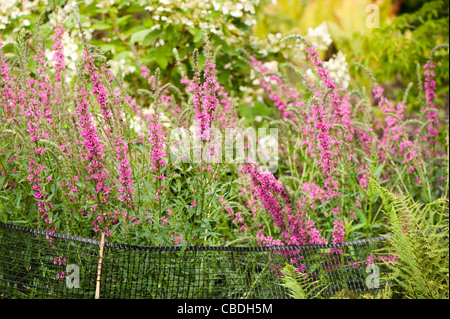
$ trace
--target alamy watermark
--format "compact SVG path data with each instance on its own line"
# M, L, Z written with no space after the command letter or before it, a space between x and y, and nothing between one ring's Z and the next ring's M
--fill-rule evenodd
M366 27L370 29L375 28L379 28L380 26L380 10L378 5L374 4L369 4L366 8L366 12L370 14L366 17Z
M259 128L256 130L253 128L242 129L230 128L225 129L211 128L204 134L199 134L199 128L194 125L189 128L191 129L179 128L172 129L170 133L170 155L172 162L195 163L235 163L256 162L262 165L266 165L272 173L276 172L278 164L278 128Z
M376 289L380 288L380 275L379 268L376 264L371 264L366 267L366 272L368 275L366 278L366 287L369 289Z
M66 266L66 271L68 274L66 277L66 287L70 289L76 288L80 288L80 275L79 266L74 264L70 264Z

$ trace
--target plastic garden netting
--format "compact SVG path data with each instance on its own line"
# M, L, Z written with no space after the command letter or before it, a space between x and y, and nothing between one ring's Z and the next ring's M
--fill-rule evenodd
M318 287L322 297L328 297L345 289L357 294L364 292L377 292L376 288L366 284L368 273L367 265L376 250L384 246L385 242L383 238L366 239L334 245L283 246L277 247L188 247L184 249L180 247L141 247L105 242L103 246L99 241L65 235L0 223L0 298L95 298L97 289L101 298L159 298L170 299L241 298L264 299L289 298L288 290L281 285L281 269L289 263L304 272ZM100 261L100 246L104 247ZM98 268L101 262L101 274Z

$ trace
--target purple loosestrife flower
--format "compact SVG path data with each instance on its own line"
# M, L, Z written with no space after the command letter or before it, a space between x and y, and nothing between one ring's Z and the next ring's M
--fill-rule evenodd
M344 238L345 232L344 222L340 220L335 220L333 223L334 227L333 228L333 244L341 244L344 242Z
M386 115L385 120L386 125L383 131L383 136L380 143L384 146L379 152L380 157L384 160L387 156L386 151L395 156L403 156L404 158L402 165L408 163L414 160L418 155L417 147L414 143L410 141L408 135L401 122L405 116L406 105L401 102L397 103L397 107L393 107L389 100L383 95L384 89L378 84L376 84L372 91L376 99L379 99L378 105L381 109L384 115ZM409 171L411 174L414 170L410 169Z
M304 117L303 119L291 118L291 120L299 124L299 130L303 137L304 142L311 157L316 158L323 171L329 193L338 194L335 190L336 183L330 180L331 174L337 163L337 155L339 152L339 147L346 147L342 140L351 140L352 135L348 133L346 137L341 139L333 137L332 131L335 124L339 124L349 131L350 124L351 108L348 97L342 99L337 90L337 86L328 71L324 63L319 60L319 56L315 47L311 45L308 41L304 41L306 46L305 50L309 58L316 68L320 79L328 91L325 100L325 94L319 90L315 91L309 113L304 111L304 102L299 100L299 95L294 88L287 87L279 77L275 75L265 76L261 83L263 87L269 94L269 99L271 99L280 111L281 117L292 117L291 113L285 111L288 106L292 106L301 110ZM268 70L261 65L263 64L252 57L251 62L254 68L264 75Z
M274 224L286 233L287 229L284 223L284 218L283 213L286 209L281 206L275 195L281 195L282 199L288 200L289 196L281 182L276 180L274 176L269 172L264 172L260 169L257 168L256 164L245 164L243 170L244 173L249 175L255 189L257 198L260 199L265 209L268 210L274 219Z
M4 43L0 42L0 74L2 81L2 97L4 101L3 106L5 111L6 117L2 118L1 120L6 122L8 120L15 117L15 108L17 101L15 96L14 89L16 86L15 80L14 82L15 76L13 75L11 76L2 50L1 50ZM0 39L1 41L1 34Z
M251 64L262 76L259 81L264 90L268 93L268 97L278 109L282 118L288 118L297 124L303 141L303 145L307 147L307 153L319 163L325 178L325 186L327 190L327 195L332 198L340 194L339 190L340 186L338 182L332 179L332 174L338 162L337 154L343 154L346 150L349 154L349 158L356 157L355 153L351 150L348 142L352 140L355 130L351 125L352 106L349 95L341 97L335 84L324 63L320 60L316 49L309 42L305 41L308 57L317 69L320 81L324 84L326 91L319 87L315 89L314 83L304 83L313 93L309 113L295 88L287 86L279 76L271 74L265 75L269 70L253 57L251 59ZM365 134L366 146L366 151L370 151L371 139L369 134ZM296 108L300 111L294 113L287 111L287 107ZM335 129L337 123L342 129Z
M96 100L99 103L100 109L107 125L106 132L108 140L114 145L115 153L115 158L118 163L119 178L118 189L119 195L119 200L130 204L134 193L133 187L134 183L132 179L132 169L130 164L129 143L125 140L123 127L124 129L127 125L122 112L124 112L123 106L125 103L124 98L120 95L120 91L117 87L112 94L108 95L105 87L102 83L106 82L110 88L113 81L114 77L109 69L103 65L100 73L96 67L91 64L93 71L91 76L91 80L94 84L93 93L97 95ZM121 125L117 126L113 126L112 119L113 116L118 119Z
M315 46L311 45L308 41L304 41L305 43L305 51L308 55L308 57L315 67L316 67L319 78L325 86L329 91L327 97L327 101L329 101L331 106L330 114L333 119L333 124L337 123L341 125L346 129L349 129L350 125L350 111L351 105L341 97L339 93L336 85L333 79L327 69L324 62L319 59L319 55Z
M88 163L88 173L91 174L90 179L97 181L96 186L96 192L99 193L108 194L110 190L106 183L108 177L108 173L104 165L103 150L104 148L101 144L94 125L92 117L89 111L89 106L88 93L84 87L80 87L77 85L74 90L78 93L76 108L79 123L82 129L81 137L86 151L84 158ZM88 55L87 51L84 51L84 60L88 60Z
M65 61L64 48L62 43L62 39L65 28L61 25L58 25L55 30L55 34L53 38L54 42L52 49L54 50L54 54L53 59L55 63L55 79L56 81L54 89L55 101L55 105L58 106L60 105L59 96L65 93L62 87L62 84L64 80L65 65ZM56 107L56 112L59 113L60 111L58 107Z
M130 203L133 193L133 189L132 187L134 183L131 177L132 173L130 163L128 157L128 143L121 138L120 137L116 143L116 161L120 163L118 168L120 175L119 180L120 178L120 186L119 190L120 196L120 200Z
M311 117L314 121L315 137L318 142L317 149L320 155L317 160L319 165L321 166L325 177L328 177L335 165L334 154L332 150L332 146L336 143L334 139L330 132L331 124L327 121L326 117L327 117L322 101L317 101L312 103L311 108ZM313 152L313 149L308 149L309 152Z
M337 220L335 220L333 224L334 224L333 231L333 244L339 244L344 243L345 229L343 221ZM343 253L341 249L336 248L331 249L332 254L334 252L338 254L342 254Z
M311 244L326 244L326 239L322 237L319 230L315 227L315 223L311 220L309 220L306 224L305 230L307 235L309 236L308 242L306 243ZM306 242L302 243L305 244Z
M25 113L19 112L23 115L28 127L27 132L29 133L31 142L36 142L41 139L48 139L48 132L43 131L42 119L44 115L44 111L42 108L42 104L48 103L48 95L47 86L45 83L29 77L26 81L26 89L20 92L22 103L22 109ZM38 70L39 76L45 77L44 72L39 65ZM42 102L40 97L43 97Z
M39 112L49 125L53 126L53 121L52 114L50 106L53 102L51 98L52 98L54 94L52 85L46 73L48 70L45 59L44 47L40 47L37 51L34 59L36 63L36 69L37 79L30 79L29 83L35 86L31 91L35 97L30 101L37 101L39 106L36 107L40 109L40 112Z
M274 102L274 106L279 110L281 118L288 118L295 122L298 122L292 111L287 111L286 109L291 106L299 109L304 106L304 102L300 100L300 96L294 87L289 87L279 76L274 74L268 75L263 75L270 70L264 66L262 62L257 60L254 56L250 58L250 63L255 70L261 75L259 82L261 86L268 94L269 99Z
M61 25L58 25L55 30L55 34L53 38L54 42L53 48L51 49L55 51L53 59L55 63L55 78L57 82L57 86L61 84L61 82L63 79L63 73L65 69L65 61L64 48L62 43L62 39L65 28Z
M219 101L218 97L220 86L215 76L217 72L215 65L211 58L208 58L204 64L205 68L203 72L204 83L200 83L200 78L197 73L192 81L187 78L182 79L181 83L186 85L186 90L192 94L192 100L195 112L195 118L199 127L199 135L202 140L208 139L211 126L215 119L216 110L218 106Z
M341 103L342 99L337 91L336 85L325 65L320 59L316 48L306 41L305 52L308 53L308 57L317 69L318 74L320 79L327 89L331 91L327 96L327 101L330 101L331 107L330 111L316 93L318 99L312 103L311 108L312 118L314 121L314 128L316 132L315 138L318 140L318 150L320 154L318 162L321 166L326 178L328 179L337 162L335 158L336 153L332 151L333 145L342 144L342 141L335 140L330 131L336 123L341 125L348 130L350 122L348 114L350 113L349 107L349 103ZM330 117L335 120L330 120ZM344 104L343 108L340 107Z
M236 109L232 110L232 99L231 99L223 86L220 86L219 90L217 94L220 100L220 104L224 107L218 111L217 118L218 122L222 124L221 128L224 129L229 128L227 127L235 128L238 119L238 115ZM227 123L226 118L229 118L229 123Z
M205 81L203 85L203 94L202 98L203 114L201 117L207 122L212 123L215 118L215 113L219 101L216 94L219 90L220 87L215 75L217 72L215 65L212 61L206 61L204 65L205 67L204 73L204 77Z
M437 97L435 92L436 88L436 83L434 79L435 75L433 71L435 66L430 60L424 65L425 73L424 71L425 79L424 86L425 90L426 104L426 109L421 112L427 112L427 121L432 121L428 125L428 136L432 139L438 135L438 131L435 126L438 122L437 115L437 109L433 101ZM434 143L431 140L430 143Z
M99 105L100 111L105 121L108 122L112 119L112 114L108 105L108 96L106 92L106 89L103 83L105 75L99 72L99 68L94 65L94 59L90 57L88 58L85 54L86 71L90 76L90 80L93 85L92 93L96 97L96 101Z
M151 144L152 164L152 169L158 172L162 167L166 167L166 162L163 160L166 155L164 149L164 139L165 133L163 129L163 125L159 122L159 118L158 114L154 115L150 115L148 120L149 124L148 135L148 140Z
M41 175L42 170L45 173L46 170L45 167L39 164L33 159L29 159L29 163L28 172L30 173L27 177L32 188L34 197L37 201L38 209L41 215L40 217L46 224L50 224L50 220L48 216L49 211L53 208L52 202L46 201L47 197L43 192L41 186L42 184L41 179Z
M284 242L289 245L297 245L325 243L326 239L322 238L319 231L315 227L313 221L303 222L307 218L300 210L296 210L291 202L290 197L289 190L269 172L265 172L254 164L245 164L241 172L249 176L252 183L252 188L255 194L256 198L260 200L263 206L272 216L275 224L281 231ZM267 238L262 235L262 229L258 233L260 240L265 245L273 245L271 238ZM235 222L243 222L240 213ZM282 244L282 242L275 242L276 245Z

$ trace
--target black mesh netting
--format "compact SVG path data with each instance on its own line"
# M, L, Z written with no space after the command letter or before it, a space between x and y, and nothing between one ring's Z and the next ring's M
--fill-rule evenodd
M100 286L100 298L162 298L166 299L243 298L261 299L270 298L290 298L287 289L281 285L281 269L289 263L307 275L318 287L322 297L328 297L344 290L358 294L365 292L377 292L376 288L369 288L366 282L369 273L367 267L376 251L384 245L384 238L373 238L335 245L321 245L269 247L189 247L183 251L180 247L139 247L105 242L101 269ZM0 223L0 298L95 298L97 275L99 263L100 241L69 236Z

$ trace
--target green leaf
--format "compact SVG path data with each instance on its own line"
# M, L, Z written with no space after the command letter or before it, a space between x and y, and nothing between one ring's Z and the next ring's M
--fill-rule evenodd
M128 15L123 16L117 19L116 22L117 25L125 24L128 20L128 19L132 18L132 15L128 14Z
M116 46L108 43L103 43L99 45L99 47L103 52L107 52L116 48Z
M249 26L241 20L239 19L234 19L232 22L237 28L249 34L251 34L251 30Z
M238 115L241 117L244 117L245 119L246 124L250 124L254 122L255 113L255 109L253 107L244 104L237 107L238 111Z
M375 179L379 179L377 178L379 177L381 173L383 168L384 168L384 163L383 163L379 165L374 173L374 174L373 178Z
M155 48L154 53L155 60L163 71L167 66L169 61L168 60L165 50L165 48L164 46L160 46L160 47Z
M254 112L256 115L269 116L273 113L272 112L271 110L266 104L259 101L254 101Z
M188 30L190 34L194 37L193 38L194 43L201 43L199 42L203 41L203 34L201 30L200 29L190 28Z
M132 44L136 43L137 42L142 42L145 38L151 31L150 29L146 29L138 31L134 33L133 33L130 40Z
M366 227L364 226L366 225L361 223L356 225L350 229L349 233L352 232L353 232L364 227Z
M19 193L18 196L16 203L16 207L20 209L20 202L22 198L22 191L17 192Z
M150 45L154 43L157 38L158 40L159 35L161 34L160 30L154 30L150 32L144 37L144 39L142 43L145 47L146 46Z
M92 29L97 30L110 30L112 29L112 25L107 23L99 22L96 23L91 26Z
M361 222L365 225L367 224L367 218L363 212L360 209L356 209L355 211L357 216Z

